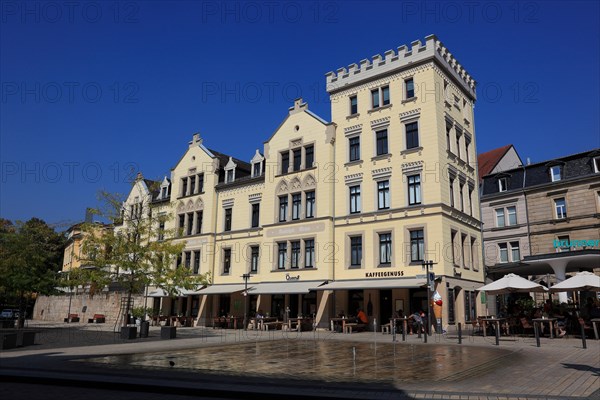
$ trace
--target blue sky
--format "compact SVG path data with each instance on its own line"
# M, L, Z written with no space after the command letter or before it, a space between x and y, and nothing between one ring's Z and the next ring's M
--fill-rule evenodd
M294 98L302 96L313 111L329 121L330 113L323 74L435 33L478 82L475 122L478 152L483 152L512 142L522 157L538 161L599 147L600 8L597 1L566 2L538 1L527 2L339 1L227 2L208 1L50 2L19 2L7 0L0 3L0 158L1 164L0 217L15 220L37 216L59 226L83 219L86 206L95 206L98 189L127 193L131 176L140 169L147 178L158 179L170 172L195 132L200 132L207 146L248 161L284 118Z

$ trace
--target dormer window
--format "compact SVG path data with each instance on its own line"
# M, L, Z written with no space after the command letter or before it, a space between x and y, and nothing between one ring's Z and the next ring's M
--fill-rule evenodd
M161 199L165 199L167 196L168 187L162 187L161 190Z
M237 164L233 162L232 157L229 157L229 160L227 164L224 168L225 172L225 183L230 183L234 182L235 178L235 172L237 165Z
M252 177L258 177L262 175L263 173L263 164L264 158L261 154L258 149L257 149L254 156L250 162L251 162L252 168Z
M508 190L508 178L504 177L500 178L499 177L498 182L499 192L504 192Z
M560 181L562 178L562 168L560 165L557 165L550 167L550 175L552 182Z
M600 156L599 156L592 158L593 167L593 171L596 173L600 173Z

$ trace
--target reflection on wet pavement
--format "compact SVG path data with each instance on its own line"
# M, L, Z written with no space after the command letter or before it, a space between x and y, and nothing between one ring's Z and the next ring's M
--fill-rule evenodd
M191 350L157 353L111 356L86 360L87 362L98 363L115 368L158 369L176 369L228 375L316 380L335 382L384 382L453 381L469 377L518 362L519 354L505 349L431 344L426 345L332 341L278 340L265 342L242 343L219 346L202 347Z

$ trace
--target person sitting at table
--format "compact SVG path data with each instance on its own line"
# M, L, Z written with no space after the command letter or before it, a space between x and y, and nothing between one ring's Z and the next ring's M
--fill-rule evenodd
M360 324L368 324L368 318L367 316L362 309L359 308L357 311L357 322Z
M256 314L255 317L258 318L264 318L264 315L262 309L259 309Z
M343 310L341 310L338 315L338 318L345 318L345 314Z

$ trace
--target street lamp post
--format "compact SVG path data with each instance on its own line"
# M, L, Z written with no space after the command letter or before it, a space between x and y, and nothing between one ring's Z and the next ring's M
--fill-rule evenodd
M241 276L244 280L245 287L244 292L244 330L247 330L247 316L248 306L247 308L248 302L248 279L252 276L248 273L246 273Z
M431 294L429 268L436 264L437 264L430 260L426 261L422 261L422 265L425 270L426 274L427 286L427 325L428 323L426 335L428 334L431 335L431 330L432 322L431 315L432 311L431 302Z

